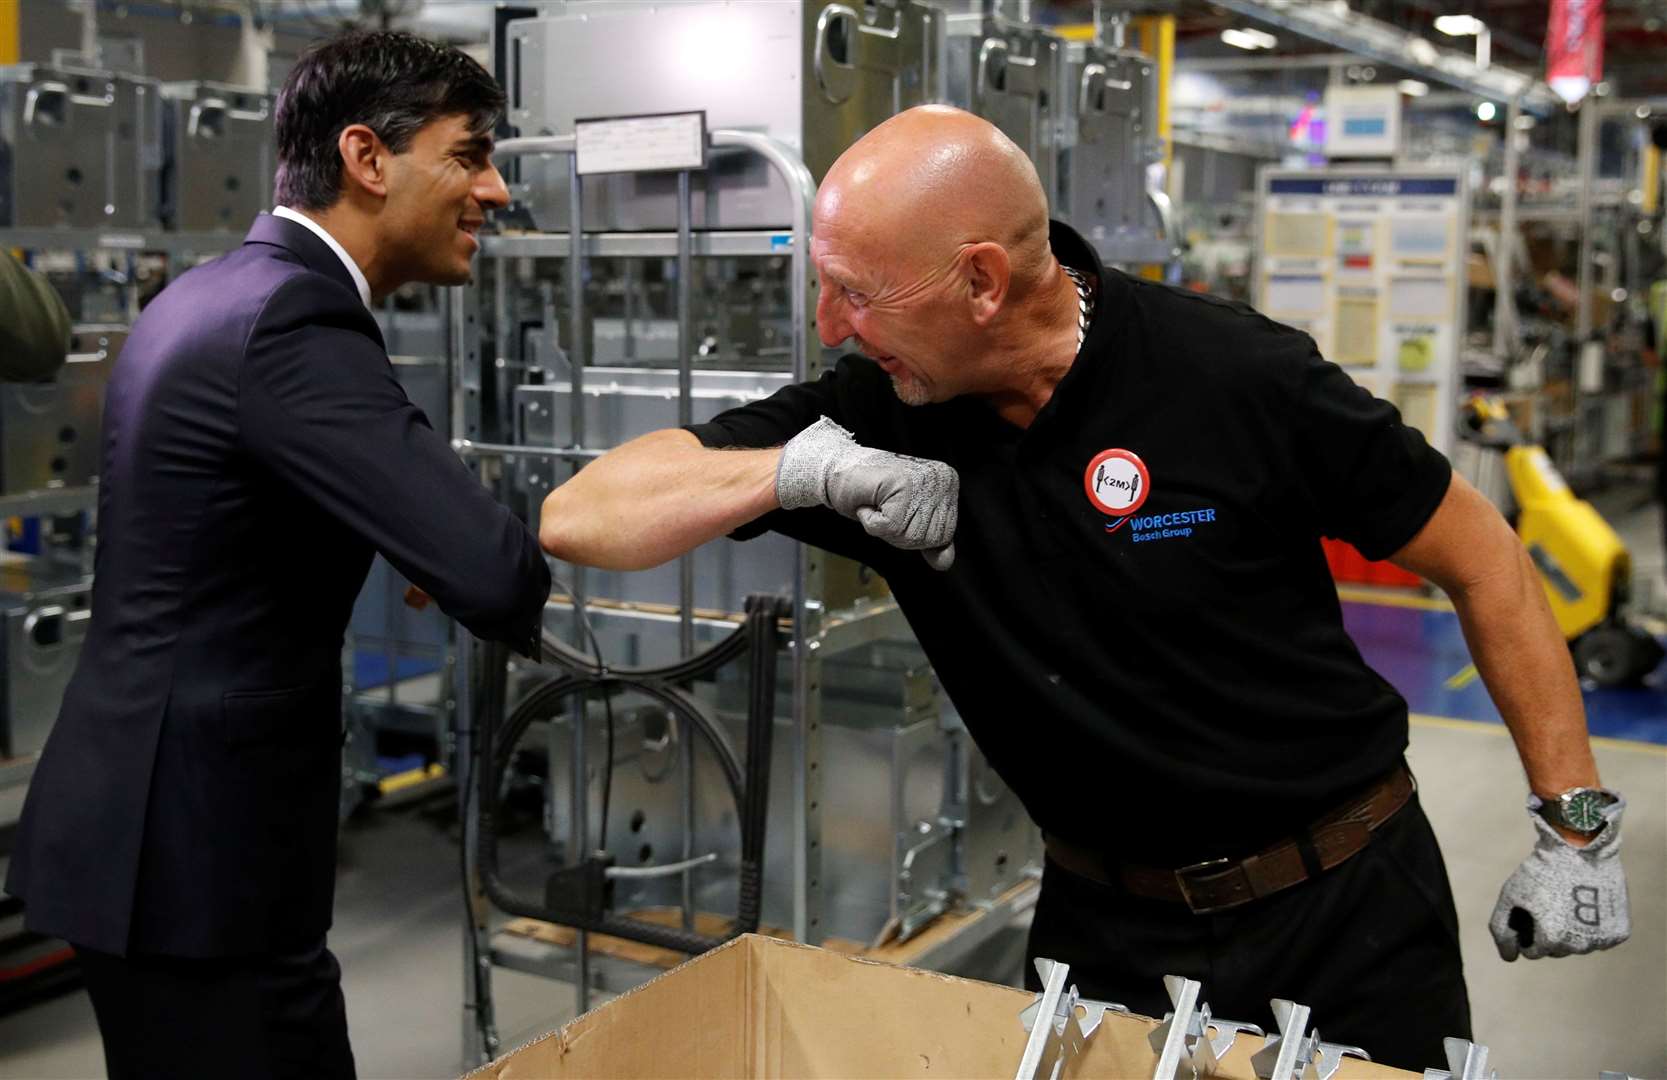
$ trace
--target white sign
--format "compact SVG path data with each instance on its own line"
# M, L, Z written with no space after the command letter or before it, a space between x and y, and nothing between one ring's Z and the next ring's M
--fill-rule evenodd
M577 170L580 175L606 173L691 170L705 168L705 111L682 113L599 119L577 120L575 124Z
M1401 118L1401 96L1398 87L1391 86L1339 86L1328 88L1325 98L1326 117L1325 152L1329 158L1391 158L1399 151Z

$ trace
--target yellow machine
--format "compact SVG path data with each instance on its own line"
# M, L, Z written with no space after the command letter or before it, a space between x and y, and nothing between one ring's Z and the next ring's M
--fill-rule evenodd
M1618 535L1590 504L1576 496L1541 447L1528 444L1498 401L1477 397L1468 402L1466 418L1471 439L1503 452L1506 477L1516 508L1513 523L1541 577L1553 615L1571 646L1579 676L1603 687L1634 683L1654 668L1664 653L1653 637L1626 621L1625 608L1631 580L1630 554Z

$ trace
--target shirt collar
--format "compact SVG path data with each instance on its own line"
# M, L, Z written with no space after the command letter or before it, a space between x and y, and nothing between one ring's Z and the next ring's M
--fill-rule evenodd
M360 297L367 309L371 308L371 294L368 282L362 270L330 233L311 218L286 206L277 206L272 212L273 216L293 221L307 228L321 239L332 250L345 266L351 276Z

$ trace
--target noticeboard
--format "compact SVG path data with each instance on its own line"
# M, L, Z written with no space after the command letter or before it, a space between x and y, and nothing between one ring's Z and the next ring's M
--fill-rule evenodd
M1451 453L1465 307L1468 197L1463 176L1459 172L1352 169L1289 170L1269 168L1259 174L1257 268L1253 276L1256 306L1271 318L1310 333L1325 357L1340 365L1366 390L1399 406L1404 419L1444 453Z

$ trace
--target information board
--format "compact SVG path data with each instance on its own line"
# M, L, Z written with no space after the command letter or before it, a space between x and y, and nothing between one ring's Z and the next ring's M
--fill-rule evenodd
M1256 306L1271 318L1310 333L1325 357L1344 367L1357 384L1400 407L1404 419L1444 453L1451 453L1465 309L1468 198L1462 174L1455 172L1355 169L1286 170L1272 168L1261 171L1258 186L1258 266L1254 278Z

